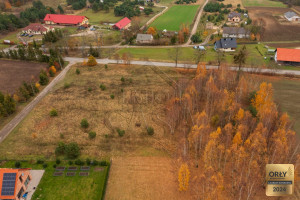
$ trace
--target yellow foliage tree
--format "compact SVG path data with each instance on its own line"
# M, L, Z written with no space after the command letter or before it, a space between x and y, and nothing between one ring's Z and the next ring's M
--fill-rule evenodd
M5 9L7 10L11 10L12 7L9 1L7 0L5 3Z
M189 185L190 173L188 166L185 162L184 164L182 164L179 170L178 175L179 187L179 191L187 191Z
M18 95L16 93L15 95L14 93L13 98L16 102L19 102L20 99Z
M39 89L40 88L40 84L37 82L36 84L35 82L35 87Z
M97 62L95 58L91 55L91 56L88 57L87 66L93 66L97 65Z
M56 71L56 68L53 66L51 66L49 70L51 70L55 75Z
M237 144L238 145L242 144L241 133L239 132L237 132L233 139L233 144Z
M252 33L250 37L251 40L255 40L255 38L256 38L254 34Z
M37 133L32 133L32 137L33 139L37 138Z
M155 28L156 27L149 27L147 31L147 33L153 35L153 36L157 34L157 32Z

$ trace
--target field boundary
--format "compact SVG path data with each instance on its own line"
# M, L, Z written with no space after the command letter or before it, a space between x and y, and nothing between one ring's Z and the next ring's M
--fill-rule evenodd
M105 175L105 180L104 184L103 189L101 200L104 200L106 195L106 190L108 182L108 181L110 174L110 170L112 163L112 159L110 159L110 161L107 167L106 176Z

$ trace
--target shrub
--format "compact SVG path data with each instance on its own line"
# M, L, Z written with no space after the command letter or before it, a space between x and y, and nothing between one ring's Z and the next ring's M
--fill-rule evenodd
M110 95L111 99L114 99L115 95L114 97L114 94L112 94Z
M21 167L21 163L18 161L15 162L15 167L18 168L20 168Z
M66 144L65 152L67 157L71 159L77 158L80 154L80 150L78 144L74 142L75 143L71 143L67 145Z
M122 81L120 82L125 82L125 78L123 77L122 76L120 80Z
M80 71L77 67L76 72L76 74L79 75L80 73Z
M124 136L125 132L125 130L120 130L122 129L117 128L117 131L120 137Z
M193 35L192 34L191 41L194 43L198 43L202 42L202 41L199 34L198 33Z
M108 65L106 63L105 65L105 69L108 69Z
M97 166L98 165L98 161L97 160L93 160L92 163L93 166Z
M39 164L43 164L44 162L44 160L42 160L38 159L36 163Z
M86 164L89 165L91 164L91 161L88 157L86 160Z
M50 112L50 116L53 117L58 116L57 110L56 109L52 109Z
M90 88L89 86L88 91L91 92L92 90L91 86Z
M49 79L46 73L47 72L42 71L39 76L39 83L42 85L47 85L49 81Z
M79 165L84 165L84 162L79 159L78 158L75 162L75 164L81 166Z
M121 90L122 94L124 91L123 87Z
M69 166L70 165L73 165L73 161L68 161Z
M102 91L106 90L106 86L102 84L101 83L100 88Z
M93 56L89 56L88 58L87 65L89 66L93 66L97 65L97 61L96 60Z
M62 142L59 142L58 145L55 150L55 154L58 155L63 155L64 154L66 149L66 145Z
M108 166L108 165L107 161L102 161L98 164L101 166Z
M70 83L64 83L64 89L66 89L70 87Z
M62 162L61 161L58 157L56 160L56 164L58 165Z
M53 165L54 170L57 166L56 164L53 164Z
M88 128L89 127L89 123L88 123L87 119L83 118L85 119L82 119L81 123L81 127L84 128Z
M43 168L47 168L48 166L47 162L46 164L45 162L43 165Z
M96 132L91 131L90 133L89 131L89 137L90 139L94 139L96 136Z
M54 77L55 75L53 71L51 70L49 70L49 73L50 77Z
M153 135L154 134L154 130L153 127L149 126L146 127L146 128L148 135Z

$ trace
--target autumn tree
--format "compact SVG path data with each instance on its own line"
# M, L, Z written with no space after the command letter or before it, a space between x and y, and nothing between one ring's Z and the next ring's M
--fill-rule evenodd
M170 49L168 53L170 59L171 58L175 63L175 67L177 67L178 62L179 58L180 57L182 52L180 48L178 47Z
M138 32L140 30L141 26L141 21L139 17L136 16L132 18L131 23L131 30L134 32Z
M157 35L157 32L155 27L149 27L147 31L147 33L153 35L153 36Z
M187 164L185 163L183 164L182 164L178 172L178 177L179 187L179 191L187 191L189 186L190 174L190 172Z
M97 65L97 61L96 60L93 56L90 56L88 57L87 66L93 66Z

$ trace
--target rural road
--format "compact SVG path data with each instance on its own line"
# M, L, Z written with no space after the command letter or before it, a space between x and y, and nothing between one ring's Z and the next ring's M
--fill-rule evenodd
M73 64L84 61L84 58L70 57L64 57L65 61L69 61L69 63L50 83L50 84L45 87L22 111L18 114L5 126L3 128L0 132L0 144L12 131L30 112L46 95L58 82L62 80ZM242 71L250 73L265 73L281 75L293 75L300 76L300 71L292 70L282 70L268 69L246 68L242 68ZM158 66L161 67L175 67L175 63L163 62L139 61L131 61L130 64L133 65ZM108 63L115 64L122 63L122 60L116 61L118 60L106 59L97 59L97 62L101 64L110 64ZM188 64L180 63L176 66L179 68L197 68L197 64ZM207 65L206 68L209 69L217 69L219 66ZM239 69L236 67L229 67L230 70L236 71Z
M54 79L37 95L23 110L19 113L7 124L0 130L0 143L4 140L11 131L25 118L30 112L45 96L57 83L63 79L67 72L74 63L75 62L70 61L70 62Z

